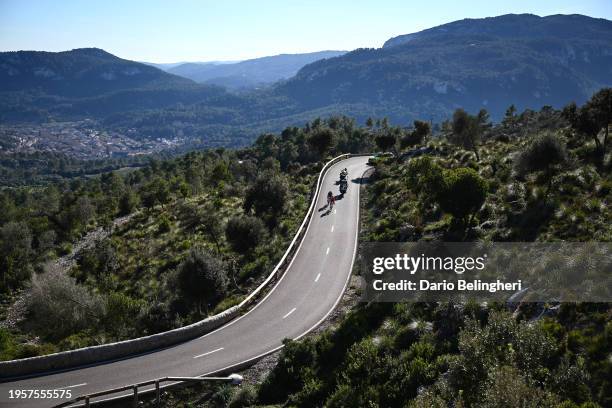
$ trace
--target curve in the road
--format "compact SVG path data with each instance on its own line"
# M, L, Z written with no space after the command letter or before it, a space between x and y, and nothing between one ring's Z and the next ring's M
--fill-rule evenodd
M240 368L282 347L282 340L286 338L299 339L321 323L335 307L340 300L350 278L357 246L359 225L359 195L361 176L367 168L367 156L347 158L330 167L323 178L315 210L299 247L285 273L263 299L245 314L214 331L198 338L164 349L127 359L0 384L0 406L7 402L8 389L57 389L71 387L73 397L88 394L163 377L194 376L207 375ZM338 174L345 166L349 172L349 189L343 197L339 197L332 212L325 208L327 191L331 191L339 196ZM49 402L31 400L7 406L49 406Z

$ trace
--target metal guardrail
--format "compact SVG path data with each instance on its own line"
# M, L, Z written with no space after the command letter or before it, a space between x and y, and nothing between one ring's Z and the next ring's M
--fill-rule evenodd
M246 311L249 305L258 299L266 287L279 278L285 270L292 256L297 250L313 213L321 186L321 182L328 169L336 163L346 158L362 155L344 154L331 159L322 167L312 194L311 203L302 223L295 234L289 246L274 269L264 281L239 304L218 314L187 326L139 338L69 351L60 352L44 356L31 357L25 359L0 362L0 378L16 378L39 372L74 368L84 364L92 364L145 352L168 346L200 336L221 326Z
M84 407L89 408L91 404L91 399L125 391L133 390L132 405L135 408L138 406L138 389L145 386L154 385L155 394L155 400L158 407L161 403L161 389L160 384L164 382L205 382L212 381L227 382L233 385L240 385L242 381L243 377L237 374L232 374L226 377L166 377L134 384L126 386L80 396L55 406L52 408L60 408L72 406L82 401L84 402Z
M318 177L316 185L312 193L311 203L303 221L286 251L283 256L269 276L246 298L237 307L241 309L244 308L257 298L270 282L278 278L278 275L285 271L284 267L287 262L296 251L310 221L316 207L318 196L321 190L321 182L324 176L331 167L338 162L347 158L359 156L368 156L371 154L344 154L334 158L326 163L321 170ZM78 403L84 400L84 406L89 408L91 399L99 397L118 393L131 390L133 391L132 403L135 408L138 404L138 388L151 385L155 385L156 403L160 405L160 384L164 382L170 382L175 384L169 384L164 387L169 387L184 382L224 381L238 384L242 381L242 377L236 374L232 374L227 377L167 377L107 390L78 397L55 406L54 408L58 408L67 407ZM151 390L145 392L151 392Z

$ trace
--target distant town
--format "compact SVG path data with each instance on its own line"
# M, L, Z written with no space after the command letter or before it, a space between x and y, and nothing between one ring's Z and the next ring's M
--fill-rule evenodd
M97 159L127 157L148 154L178 147L185 141L179 138L169 139L162 138L154 139L135 139L135 130L129 130L125 133L105 130L95 121L87 119L82 121L35 124L0 125L0 153L18 153L55 152L79 159Z

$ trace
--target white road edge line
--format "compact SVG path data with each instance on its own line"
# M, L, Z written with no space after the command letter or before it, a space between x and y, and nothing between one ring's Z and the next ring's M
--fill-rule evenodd
M334 232L334 227L332 224L331 231L332 232Z
M82 383L78 384L64 387L57 388L60 389L68 389L84 386L88 384L86 383Z
M355 236L356 237L350 271L346 278L344 288L335 302L333 306L317 323L301 334L294 338L294 340L298 340L309 333L323 322L332 312L335 309L342 298L350 281L358 246L359 228L359 219L360 207L357 208L357 215L358 227ZM229 365L218 370L208 372L200 375L203 376L207 376L222 372L245 365L258 360L283 348L283 343L273 349L262 353L256 356L236 364ZM360 188L357 188L357 200L359 203L360 195ZM364 171L361 177L363 177Z
M283 316L283 319L287 318L290 315L296 310L296 307L294 307L294 308L290 310L287 314Z
M353 258L351 264L351 270L347 276L343 291L336 300L332 308L314 325L293 340L298 340L308 334L323 322L335 309L342 298L350 281L352 275L352 271L357 251L358 241L356 240L354 247ZM201 374L200 376L209 376L218 373L237 368L243 365L252 363L285 347L282 344L274 348L236 364L233 364L220 369ZM201 338L206 337L231 325L245 317L266 300L279 285L287 274L283 274L270 291L265 297L246 313L223 326L215 330L200 337ZM286 269L289 270L294 261L296 255L299 251L303 243L303 239ZM107 398L99 401L104 402L123 399L125 396L117 396L119 397ZM159 387L164 389L178 383L170 383ZM357 200L359 203L360 197L360 188L357 188ZM359 235L359 223L355 235L357 239ZM359 212L360 207L357 208L357 221L359 222ZM309 222L305 235L308 233L311 225ZM364 171L361 177L363 177Z
M328 255L330 251L330 250L329 246L326 251L326 255Z
M319 279L321 275L321 273L317 273L319 274L317 275L314 281L317 282L318 282Z
M343 289L340 293L330 310L316 323L303 333L297 336L294 340L298 340L308 334L322 323L337 307L345 293L351 278L359 242L360 220L360 193L361 185L356 187L357 195L357 204L356 219L355 240L353 250L353 254L349 271L346 277ZM281 345L272 350L261 354L255 358L249 359L252 361L274 352L284 347L284 345ZM367 171L367 168L362 174L360 178L364 178L363 177ZM227 367L223 369L229 369Z
M250 309L244 314L232 320L226 324L206 334L205 334L198 338L200 339L207 337L219 331L223 330L239 321L244 318L251 313L267 300L267 298L280 286L281 282L287 275L286 273L283 273L280 278L268 293L264 297L262 300L258 302ZM293 263L304 242L304 238L308 233L312 224L310 221L306 226L306 230L303 237L298 246L298 247L285 270L286 271L290 270ZM326 176L330 169L328 169L325 174ZM325 177L321 180L323 181Z
M197 355L192 358L198 358L209 355L216 352L223 350L225 349L222 347L199 355Z

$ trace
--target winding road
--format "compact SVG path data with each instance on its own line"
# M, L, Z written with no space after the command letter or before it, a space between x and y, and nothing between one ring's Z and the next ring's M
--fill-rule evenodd
M9 390L51 389L70 388L74 397L167 376L197 376L216 373L259 358L282 347L282 340L286 338L296 339L302 337L322 322L336 306L343 294L350 277L357 246L359 222L359 185L361 176L367 168L367 157L354 157L335 163L324 176L315 211L302 242L286 272L264 298L247 313L216 330L201 337L167 348L117 361L104 363L62 372L50 373L31 378L0 383L0 407L48 407L60 402L45 400L8 400ZM349 188L344 197L338 197L335 207L331 212L325 208L327 191L339 194L338 177L340 170L345 167L349 170Z

